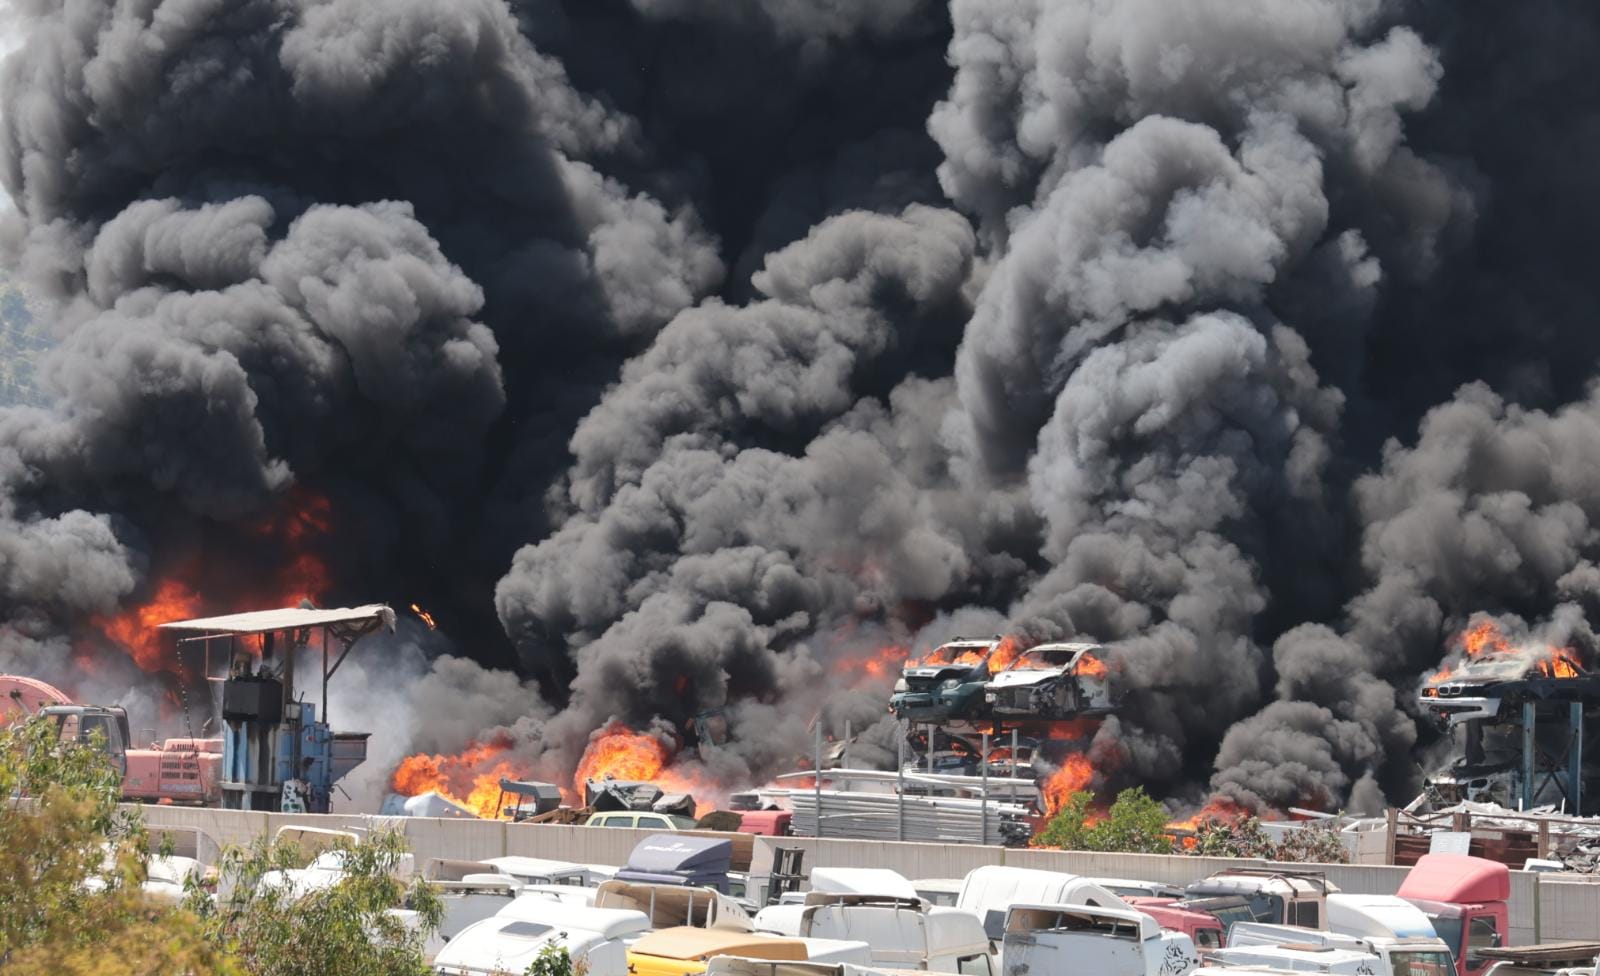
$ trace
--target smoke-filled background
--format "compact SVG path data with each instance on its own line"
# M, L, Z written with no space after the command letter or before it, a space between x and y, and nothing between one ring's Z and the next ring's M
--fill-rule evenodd
M399 757L490 742L528 772L567 780L598 730L628 728L660 741L685 775L741 786L792 768L814 721L869 730L855 756L883 762L895 749L883 708L900 657L957 635L1104 640L1126 706L1092 743L1098 786L1137 782L1182 804L1216 793L1254 807L1377 805L1414 796L1429 737L1408 702L1472 612L1512 615L1592 654L1586 610L1600 606L1600 339L1597 265L1600 11L1586 4L1324 0L877 0L121 0L17 0L8 11L3 106L5 397L0 413L0 668L58 681L83 698L128 702L136 725L194 723L195 656L147 636L160 619L316 598L323 606L382 601L431 611L439 631L406 614L396 637L364 646L335 680L334 724L376 733L356 791L376 796ZM697 734L712 713L728 726L721 745Z

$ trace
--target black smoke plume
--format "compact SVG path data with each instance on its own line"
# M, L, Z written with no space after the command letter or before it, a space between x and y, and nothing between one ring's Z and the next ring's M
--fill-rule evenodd
M0 236L6 268L50 336L25 403L0 408L0 667L61 681L90 696L136 683L153 710L185 675L141 682L104 627L181 577L216 612L283 590L310 554L323 602L426 606L442 632L408 626L348 679L372 690L334 709L373 727L388 758L497 736L540 775L569 777L595 731L617 721L683 748L681 763L732 787L791 769L815 728L867 730L857 756L887 763L895 750L883 709L895 658L958 635L1100 639L1127 704L1093 744L1104 782L1139 782L1186 802L1211 789L1257 808L1409 800L1421 778L1413 692L1474 612L1513 616L1586 649L1599 581L1593 262L1597 14L1580 6L1208 0L1179 9L1157 0L897 0L886 2L178 0L25 0L16 14L25 41L5 63L0 176L14 203Z

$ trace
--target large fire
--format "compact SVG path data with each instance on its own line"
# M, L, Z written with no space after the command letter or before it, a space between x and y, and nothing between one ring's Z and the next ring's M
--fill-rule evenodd
M157 627L164 622L195 617L201 612L201 599L198 593L180 578L169 578L158 584L149 601L114 616L95 618L95 625L112 641L126 648L138 666L148 672L160 671L165 667L163 641Z
M511 747L508 741L497 741L482 744L472 743L458 755L416 754L402 760L392 775L391 786L394 792L407 796L415 796L431 791L474 812L481 817L493 817L500 798L500 779L518 778L520 774L515 764L500 757Z
M1089 789L1095 776L1095 769L1087 756L1081 753L1073 753L1066 756L1060 765L1041 785L1041 797L1047 815L1053 816L1061 810L1075 793Z
M1485 618L1464 631L1456 640L1466 660L1470 661L1504 657L1521 657L1527 659L1532 670L1545 677L1563 679L1580 677L1584 672L1573 649L1533 643L1519 645L1509 638L1494 620ZM1436 685L1457 677L1459 673L1457 668L1445 665L1428 678L1428 685Z

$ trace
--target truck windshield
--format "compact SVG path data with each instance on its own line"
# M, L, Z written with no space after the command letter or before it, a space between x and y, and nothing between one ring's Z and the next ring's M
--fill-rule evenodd
M1459 917L1451 917L1431 912L1425 914L1435 931L1446 943L1453 957L1460 958L1461 952L1461 921Z
M1393 976L1452 976L1455 971L1455 966L1448 953L1440 951L1394 951L1391 956L1389 972Z

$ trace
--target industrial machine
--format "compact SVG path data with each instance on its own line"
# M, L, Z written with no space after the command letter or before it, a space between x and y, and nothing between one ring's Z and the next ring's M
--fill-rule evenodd
M256 611L161 624L163 629L198 634L181 640L206 642L208 665L213 648L220 648L228 665L226 678L220 679L223 728L220 799L225 808L293 812L329 812L333 785L365 760L367 733L333 732L328 722L327 685L358 640L381 629L395 630L395 611L383 605L321 610L304 603L300 607ZM296 665L312 650L313 634L320 634L322 700L320 715L316 703L305 701L295 686Z
M68 695L51 685L25 676L0 675L0 725L8 715L41 715L54 722L57 737L83 743L100 742L122 777L122 796L126 800L202 804L216 801L222 755L222 739L176 738L159 743L150 732L143 746L134 743L127 714L122 707L73 703Z

